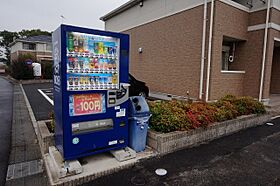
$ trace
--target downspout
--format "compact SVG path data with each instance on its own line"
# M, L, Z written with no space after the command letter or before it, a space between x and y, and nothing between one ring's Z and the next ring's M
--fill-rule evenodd
M266 57L267 47L268 31L269 22L270 14L270 8L271 0L267 0L267 7L266 22L264 38L263 54L262 61L261 78L260 82L259 99L260 103L262 100L263 92L264 76L265 69Z
M203 26L202 41L201 64L200 81L199 98L201 101L203 94L203 85L204 73L205 57L205 51L206 39L206 35L207 13L207 0L204 0L204 9Z
M208 55L208 59L207 74L206 91L206 101L210 100L209 99L209 93L210 81L210 77L211 59L212 47L213 31L213 27L214 11L214 0L211 0L211 7L210 24L209 38Z

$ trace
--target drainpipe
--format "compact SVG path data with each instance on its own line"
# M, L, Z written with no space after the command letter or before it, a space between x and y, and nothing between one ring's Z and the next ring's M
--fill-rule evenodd
M269 22L270 14L270 8L271 0L267 0L267 7L266 22L264 38L263 54L262 61L261 77L260 84L259 97L259 101L262 101L263 92L264 76L265 69L266 57L267 47L268 31Z
M210 100L209 99L209 95L210 79L210 75L211 61L212 45L213 31L213 27L214 11L214 0L211 0L211 10L210 25L209 38L208 55L208 59L207 74L206 91L206 101Z
M205 57L205 53L206 37L206 31L207 15L207 0L204 0L204 12L203 23L202 44L202 49L201 60L201 64L200 81L199 98L201 101L203 94L203 85L204 71Z

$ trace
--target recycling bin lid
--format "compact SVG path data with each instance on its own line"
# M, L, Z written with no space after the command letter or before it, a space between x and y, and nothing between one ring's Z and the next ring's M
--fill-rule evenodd
M150 115L150 112L149 107L144 97L140 96L134 96L129 98L129 116L146 116Z

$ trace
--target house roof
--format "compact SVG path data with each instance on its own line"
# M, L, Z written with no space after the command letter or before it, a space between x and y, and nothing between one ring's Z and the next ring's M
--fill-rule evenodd
M43 35L37 35L39 36L35 36L24 38L20 38L19 40L23 41L38 42L52 42L52 38L51 36Z
M107 14L101 17L100 20L105 21L106 21L111 18L114 17L114 16L119 14L134 6L144 0L131 0L129 1L128 2L113 10Z
M37 36L33 36L25 38L19 38L14 41L8 45L10 46L14 45L17 42L25 42L40 43L50 43L52 42L52 38L51 36L43 35L39 35Z

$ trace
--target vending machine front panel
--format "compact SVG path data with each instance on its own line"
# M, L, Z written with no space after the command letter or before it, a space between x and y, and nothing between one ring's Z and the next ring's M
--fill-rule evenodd
M128 102L128 65L129 39L128 35L89 29L65 25L61 25L53 34L54 77L60 82L54 80L55 131L56 145L63 156L65 160L72 159L97 153L126 147L128 143L128 119L127 114ZM61 59L56 61L54 59Z

